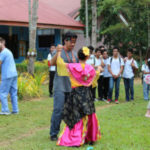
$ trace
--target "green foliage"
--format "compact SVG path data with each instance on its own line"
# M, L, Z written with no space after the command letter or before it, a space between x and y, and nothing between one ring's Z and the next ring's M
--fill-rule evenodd
M112 45L120 46L121 49L123 54L125 53L127 47L137 48L135 49L137 50L141 49L145 55L145 51L148 44L148 20L148 13L150 13L150 9L148 9L147 4L150 3L150 0L99 0L97 3L97 10L98 16L100 16L103 18L100 29L99 34L99 36L98 40L102 40L104 37L104 44L108 45L111 48ZM84 0L82 0L81 4L80 17L83 23L85 23L85 7ZM129 26L128 27L124 25L118 16L119 13L123 14L129 24ZM89 1L89 31L91 35L91 30L92 26L91 25L92 20L91 15L91 4Z
M91 35L92 29L92 23L91 25L92 19L92 13L91 4L91 0L88 0L88 13L89 19L88 17L89 27L89 35ZM83 24L86 24L85 15L85 0L81 0L81 4L80 13L80 18Z
M16 64L19 76L18 79L18 96L20 100L25 99L36 97L40 97L42 95L41 86L47 78L48 74L48 69L47 60L40 62L35 62L35 72L34 77L28 74L27 71L28 61L26 60L19 64Z
M43 73L37 74L36 73L34 78L32 75L31 75L27 73L23 73L19 75L18 80L18 96L20 100L25 99L33 98L36 97L40 97L42 94L41 86L47 78L47 74Z
M43 72L41 73L46 72L48 72L48 69L47 60L45 60L41 62L36 61L35 64L35 74L38 73L36 74ZM17 64L16 65L17 69L19 73L26 72L27 72L28 61L26 60L21 63Z

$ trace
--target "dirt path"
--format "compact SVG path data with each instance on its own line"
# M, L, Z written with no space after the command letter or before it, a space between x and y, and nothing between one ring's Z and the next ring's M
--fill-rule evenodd
M38 128L33 129L26 133L19 136L15 138L13 138L7 141L0 142L0 147L3 146L4 147L10 145L12 143L27 137L33 136L34 135L38 132L49 128L49 126L46 127Z
M97 111L108 108L114 106L116 106L116 104L107 104L102 106L96 107L96 109Z

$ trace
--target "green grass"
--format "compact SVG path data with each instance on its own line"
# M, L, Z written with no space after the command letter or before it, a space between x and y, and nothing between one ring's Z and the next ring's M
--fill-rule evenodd
M119 105L115 105L107 104L103 102L96 102L97 112L98 117L101 127L102 139L93 146L95 150L150 150L150 120L144 117L146 110L147 102L143 101L142 86L140 83L136 83L135 88L135 101L128 103L124 103L124 87L121 83L120 95L120 99L121 103ZM85 150L90 145L85 145L79 148L72 148L62 147L56 146L56 143L49 140L49 133L50 119L53 108L53 99L48 98L48 93L47 86L43 86L44 97L40 99L35 99L31 101L23 101L19 102L20 114L15 116L16 115L6 116L0 116L0 150L71 150L75 149L80 150ZM62 122L61 129L62 129L64 125Z

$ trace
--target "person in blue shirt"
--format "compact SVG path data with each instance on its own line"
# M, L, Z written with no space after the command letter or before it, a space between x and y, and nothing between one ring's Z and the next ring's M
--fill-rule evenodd
M8 106L8 99L7 101L8 94L10 94L12 106L12 114L18 114L18 105L17 88L17 72L15 63L13 55L11 51L5 47L5 41L4 39L0 37L0 57L1 73L1 77L0 92L1 110L0 115L9 115L10 113Z

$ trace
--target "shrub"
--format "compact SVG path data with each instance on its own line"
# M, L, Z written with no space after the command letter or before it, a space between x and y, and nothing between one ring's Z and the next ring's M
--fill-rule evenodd
M18 80L18 95L19 99L32 98L36 97L40 97L42 94L41 85L43 84L47 77L47 74L45 73L35 74L35 77L34 77L27 73L23 73L19 75Z
M35 64L35 74L38 73L42 73L40 72L44 73L42 72L48 72L48 69L47 60L46 60L39 62L40 61L36 61ZM21 62L23 63L17 64L16 65L18 72L18 73L27 72L27 70L28 60L24 60L26 61Z

